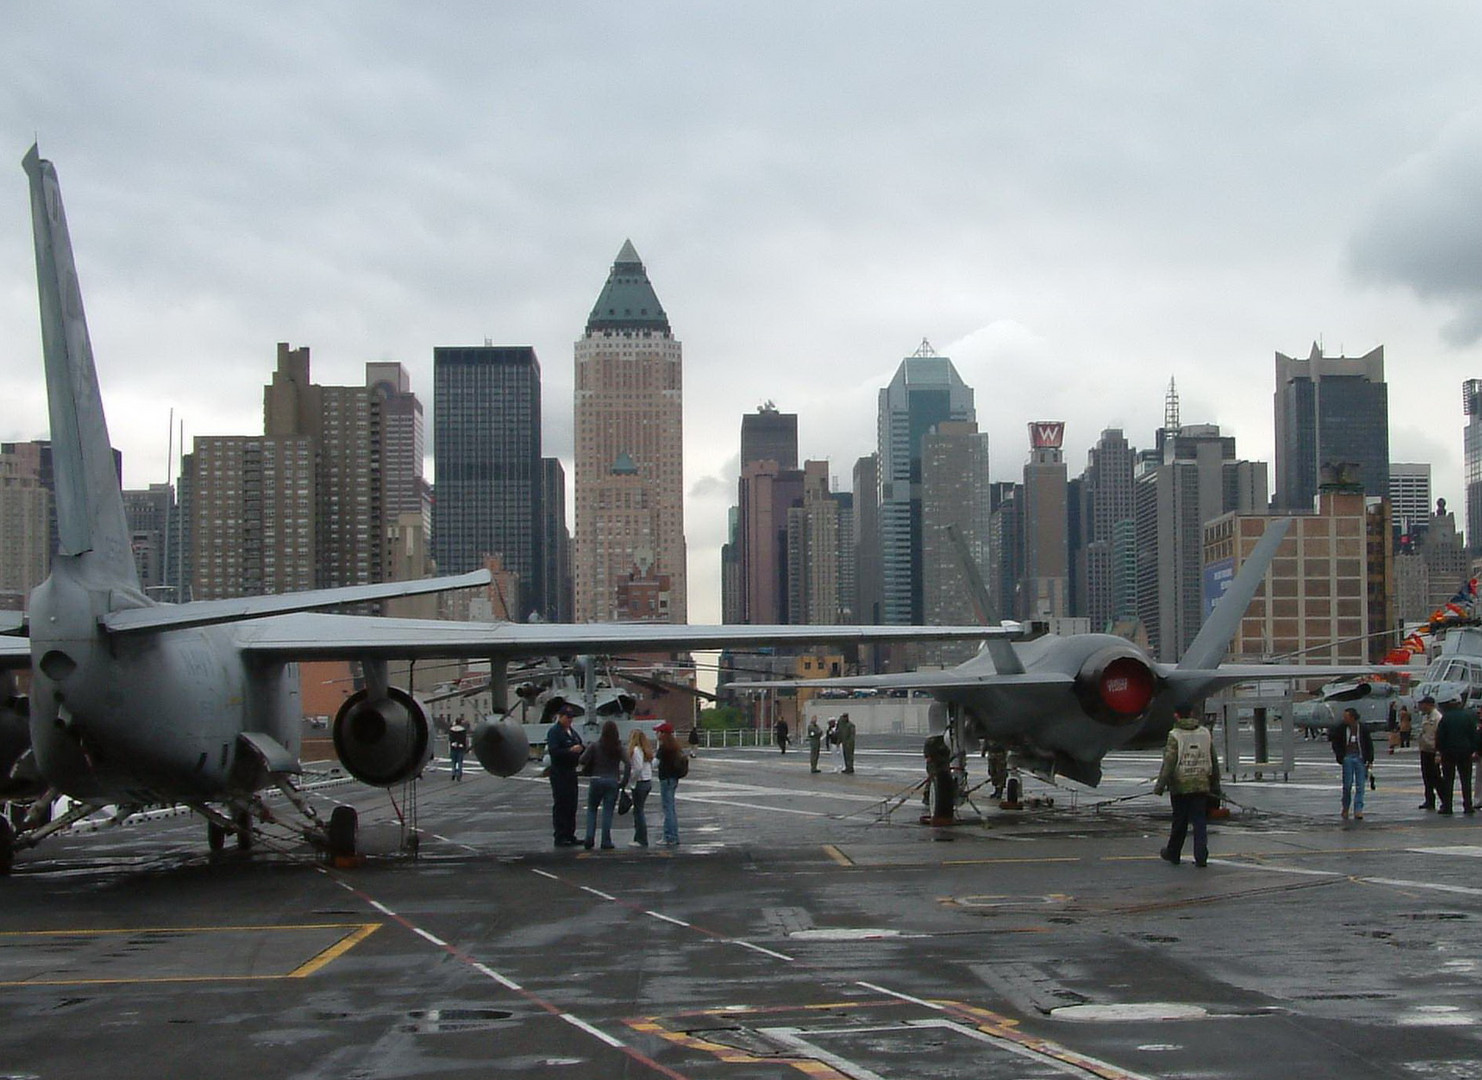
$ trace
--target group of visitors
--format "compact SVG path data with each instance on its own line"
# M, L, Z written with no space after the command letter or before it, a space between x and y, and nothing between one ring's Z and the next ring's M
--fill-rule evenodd
M1418 808L1452 816L1456 786L1460 785L1463 813L1471 816L1475 811L1472 779L1473 761L1482 746L1476 709L1466 708L1458 694L1452 693L1439 709L1435 697L1427 695L1418 702L1419 725L1416 737L1425 796ZM1345 708L1340 721L1329 732L1335 758L1342 767L1342 818L1360 820L1364 819L1364 790L1375 786L1370 770L1374 753L1372 739L1361 722L1356 708ZM1413 721L1403 706L1396 724L1401 749L1407 744Z
M1396 744L1406 749L1413 733L1419 756L1425 799L1417 808L1452 816L1455 792L1459 782L1463 814L1474 815L1473 763L1482 752L1482 730L1477 709L1467 707L1458 693L1450 692L1439 708L1433 695L1420 698L1415 718L1401 705L1395 718ZM1211 799L1220 797L1218 762L1210 731L1183 708L1176 710L1174 727L1167 738L1163 763L1154 788L1155 794L1170 793L1173 817L1169 841L1159 853L1164 860L1177 865L1188 831L1193 828L1195 866L1207 864L1206 814ZM1362 821L1365 816L1365 792L1376 788L1371 770L1375 745L1356 708L1345 707L1339 722L1327 731L1335 759L1341 768L1341 818Z
M598 816L600 811L600 850L613 850L612 823L620 799L631 807L634 832L629 847L646 848L650 845L645 805L657 777L663 818L662 843L673 848L680 844L676 802L677 785L688 772L688 758L667 721L655 725L656 745L641 728L633 728L625 747L616 721L606 720L596 741L585 745L571 723L580 710L572 705L562 705L547 735L554 843L558 848L580 845L589 850L598 846ZM589 775L585 836L579 842L575 830L580 778L581 774Z

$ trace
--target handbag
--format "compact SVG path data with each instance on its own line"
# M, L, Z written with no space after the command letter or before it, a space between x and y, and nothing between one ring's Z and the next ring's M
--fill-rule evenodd
M633 800L630 791L625 787L620 789L617 805L617 813L620 815L626 815L631 809Z

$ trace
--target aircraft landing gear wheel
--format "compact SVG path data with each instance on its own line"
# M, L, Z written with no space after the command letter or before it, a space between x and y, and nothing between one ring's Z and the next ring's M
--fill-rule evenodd
M4 816L0 816L0 876L8 875L11 871L13 865L14 851L14 831L9 821Z
M347 857L356 855L358 823L358 813L353 807L341 805L335 807L330 816L327 830L328 852L331 857Z
M234 820L236 828L236 840L238 851L251 851L253 844L253 833L250 813L242 811L236 815Z
M215 821L208 821L207 832L208 846L210 851L214 853L222 851L225 843L226 829Z

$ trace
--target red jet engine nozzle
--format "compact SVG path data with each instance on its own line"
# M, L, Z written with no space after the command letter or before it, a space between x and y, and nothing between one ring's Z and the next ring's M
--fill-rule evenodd
M1076 693L1087 713L1095 720L1112 725L1130 724L1141 718L1151 702L1157 687L1157 677L1144 658L1134 652L1118 649L1108 649L1094 655L1083 665L1075 680Z

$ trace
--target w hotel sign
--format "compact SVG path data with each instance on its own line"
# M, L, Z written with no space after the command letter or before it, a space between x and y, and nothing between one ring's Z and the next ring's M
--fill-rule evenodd
M1032 449L1059 449L1062 445L1065 423L1057 421L1035 421L1028 424Z

